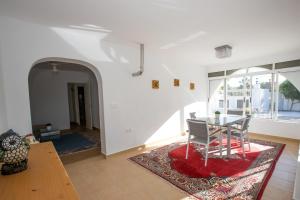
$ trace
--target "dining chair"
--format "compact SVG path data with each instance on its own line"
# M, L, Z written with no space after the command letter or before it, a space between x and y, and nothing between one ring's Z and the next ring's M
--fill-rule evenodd
M202 120L198 120L196 114L196 112L193 112L189 113L191 121L192 120L195 120L200 121ZM216 127L209 125L209 131L212 131L216 129ZM185 132L190 132L188 130Z
M243 152L243 156L245 159L245 149L244 147L245 139L247 139L249 151L251 151L251 147L250 142L248 131L249 124L251 119L251 115L247 115L241 122L238 127L232 127L231 134L231 136L240 140L240 143L242 147Z
M186 159L188 159L188 154L190 143L198 143L196 144L204 145L205 149L205 167L207 166L208 152L209 148L209 144L217 140L219 140L219 146L220 156L222 156L222 136L221 138L222 129L214 129L213 131L209 131L209 129L208 125L206 121L197 121L188 119L187 121L189 132L187 144L186 153Z

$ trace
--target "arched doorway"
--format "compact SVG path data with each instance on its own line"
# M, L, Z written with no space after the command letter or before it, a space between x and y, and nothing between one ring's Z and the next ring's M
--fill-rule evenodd
M101 148L101 152L105 154L104 119L103 109L102 80L99 72L92 64L77 60L61 58L44 58L34 63L28 75L29 91L31 114L32 127L35 135L41 142L51 140L54 144L59 154L62 155L95 148Z

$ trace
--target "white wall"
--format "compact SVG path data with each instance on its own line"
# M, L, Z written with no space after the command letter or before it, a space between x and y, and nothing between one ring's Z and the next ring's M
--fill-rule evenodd
M54 73L50 70L44 70L34 69L31 73L29 82L30 86L30 98L31 110L32 124L37 125L51 123L53 127L61 130L70 128L69 104L68 99L68 83L88 83L90 80L91 82L92 89L96 87L96 82L95 78L91 76L88 72L74 71L64 71L60 70L58 73ZM93 118L97 117L98 121L93 124L95 127L99 128L99 106L95 106L98 102L98 91L93 91L95 92L91 100L93 103L92 107L93 113Z
M6 112L5 103L4 83L3 79L2 66L1 46L1 39L0 42L0 134L5 131L6 131L8 127L7 126Z
M300 126L300 122L294 121L283 121L270 119L266 119L254 118L250 124L249 131L252 132L260 134L271 135L275 136L291 138L296 139L300 139L300 133L299 135Z
M168 50L161 50L157 47L153 47L149 44L145 44L145 72L142 77L132 78L131 73L138 70L139 62L139 47L137 43L129 43L118 40L105 33L99 33L36 25L15 20L4 18L0 23L3 34L3 69L5 85L5 98L8 103L6 107L7 111L8 125L23 134L31 132L31 125L28 90L28 73L33 63L42 58L49 57L61 57L81 60L91 63L100 72L102 79L104 115L104 125L100 132L105 134L105 142L103 152L109 154L160 139L174 136L184 130L184 117L191 111L195 110L205 114L206 110L207 90L207 70L190 63L182 62L180 58L172 55ZM151 90L151 79L160 80L160 90ZM177 89L172 86L174 77L179 78L182 85ZM190 91L187 84L193 80L196 84L196 90Z

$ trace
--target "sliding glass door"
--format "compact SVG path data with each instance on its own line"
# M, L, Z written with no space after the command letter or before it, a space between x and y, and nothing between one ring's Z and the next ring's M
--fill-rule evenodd
M209 115L213 115L215 111L220 111L223 115L225 112L225 94L224 79L217 79L215 80L210 80L209 83Z
M284 119L288 120L293 119L300 119L300 71L291 71L289 72L282 72L278 73L277 80L278 78L277 97L277 118L280 119Z
M245 81L244 77L233 77L235 78L231 78L227 79L227 114L239 115L243 115L244 105L244 99L245 101L244 94L244 85Z
M242 115L252 114L257 117L262 117L267 118L271 117L272 90L272 74L264 74L260 75L250 75L239 77L235 77L227 79L227 114Z
M257 117L270 118L271 118L272 98L272 74L262 74L260 75L256 75L252 76L252 86L251 109L253 116Z

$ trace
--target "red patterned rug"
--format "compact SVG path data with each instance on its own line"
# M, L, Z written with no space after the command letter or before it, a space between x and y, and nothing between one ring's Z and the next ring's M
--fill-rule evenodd
M245 144L246 158L243 159L240 145L234 140L232 140L232 155L229 160L224 154L221 158L216 147L217 143L213 144L210 150L207 167L204 167L204 152L202 146L195 144L190 145L188 161L185 159L186 147L186 143L182 142L175 143L153 150L149 153L145 153L129 158L135 162L163 178L184 191L199 199L207 200L212 199L214 200L229 199L239 200L244 199L260 199L264 189L275 167L276 163L282 152L285 145L268 141L256 140L251 139L251 152L248 148L248 144ZM224 148L222 153L226 154L226 149ZM224 139L224 145L227 143Z

